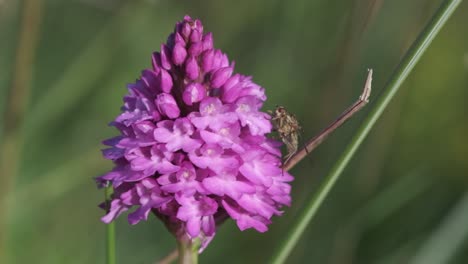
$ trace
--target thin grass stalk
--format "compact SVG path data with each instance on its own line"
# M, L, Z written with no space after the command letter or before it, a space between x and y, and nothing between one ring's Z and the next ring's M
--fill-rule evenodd
M361 144L399 89L404 81L440 30L463 0L446 0L441 5L425 28L420 34L406 54L386 84L383 95L379 97L370 113L345 150L312 198L304 211L288 236L284 241L281 247L275 253L270 263L280 264L285 262L292 250L298 242L305 229L330 191L349 162L354 155Z
M36 56L36 49L40 34L40 26L42 18L42 1L38 0L28 0L22 2L21 19L21 28L19 34L15 57L15 61L8 101L6 101L7 106L4 119L3 134L0 147L0 210L3 214L0 218L0 263L8 263L8 242L9 224L8 222L10 210L14 205L10 202L5 202L8 194L12 191L17 175L21 154L23 121L26 115L29 98L34 61Z

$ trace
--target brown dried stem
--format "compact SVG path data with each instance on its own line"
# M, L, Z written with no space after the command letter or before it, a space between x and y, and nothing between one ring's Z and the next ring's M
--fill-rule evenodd
M169 264L176 260L178 257L178 251L179 250L175 249L172 251L166 256L162 259L155 263L158 264Z
M323 142L328 136L356 113L360 110L368 103L368 99L370 95L371 91L372 76L373 70L369 68L367 79L365 83L363 91L358 100L346 110L333 122L321 132L317 135L308 141L303 148L288 159L286 163L283 167L284 170L288 171L303 159L311 152Z
M21 29L20 29L16 52L14 68L11 85L9 92L9 97L6 102L7 106L5 110L4 124L0 150L0 210L3 214L0 218L0 263L9 263L8 259L7 244L9 208L11 205L6 198L12 190L19 165L20 153L22 145L21 138L21 130L27 107L30 90L33 67L36 51L36 46L38 42L40 34L40 23L42 16L42 1L38 0L26 0L22 5Z
M358 100L346 110L333 122L320 133L316 136L309 140L303 148L292 156L286 163L283 167L286 171L290 170L293 167L303 159L308 154L314 150L318 146L334 131L338 128L345 122L350 119L353 115L364 107L369 101L368 101L371 91L371 87L373 70L369 68L367 79L365 83L363 91ZM157 262L159 264L168 264L174 261L178 256L178 250L173 250L164 258Z

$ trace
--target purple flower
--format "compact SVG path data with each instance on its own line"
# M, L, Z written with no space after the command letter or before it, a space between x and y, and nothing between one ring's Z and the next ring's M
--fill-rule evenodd
M272 216L281 214L280 208L291 203L289 182L293 180L291 175L281 170L281 143L265 137L273 130L269 116L260 110L266 98L263 88L252 82L252 78L234 72L234 63L230 63L226 54L214 48L212 33L204 34L202 23L187 16L179 22L165 44L161 45L161 50L152 55L152 69L145 69L136 83L128 85L128 93L124 98L122 113L110 124L120 131L120 135L102 142L109 147L103 150L104 157L114 162L115 168L96 179L101 186L109 182L114 189L108 213L101 220L107 224L126 211L136 209L127 216L131 225L147 219L151 212L162 220L174 235L202 239L202 249L214 238L219 219L232 218L241 230L253 228L261 232L267 232Z
M189 236L193 238L198 236L201 230L207 236L213 236L215 232L215 224L214 215L217 211L218 207L218 203L213 199L205 195L187 196L183 194L176 195L176 201L181 205L177 213L177 218L182 221L186 222L186 229Z
M166 149L170 152L174 152L183 149L186 153L190 153L197 149L202 145L202 141L191 138L191 136L194 132L194 128L190 122L187 118L179 118L174 121L168 120L160 121L157 125L159 126L154 131L154 139L161 143L166 143L165 145Z

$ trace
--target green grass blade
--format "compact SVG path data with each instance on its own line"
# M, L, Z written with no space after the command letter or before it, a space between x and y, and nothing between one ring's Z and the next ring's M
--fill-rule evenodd
M460 200L442 221L438 229L431 234L415 255L409 262L411 264L428 264L451 263L452 259L456 254L468 237L468 192L466 192Z
M115 236L116 231L115 230L115 221L112 221L112 222L106 225L106 264L115 264L116 262L116 256L115 252L116 247ZM105 191L105 200L107 204L108 210L110 209L110 203L112 192L112 186L108 185L110 186L106 186Z
M462 1L460 0L446 0L442 4L429 23L416 40L408 51L391 77L387 84L381 97L376 101L375 105L361 127L336 163L306 207L299 219L298 223L294 226L291 232L279 250L277 250L271 262L277 264L284 263L294 247L298 242L302 234L335 183L371 129L379 118L416 64L437 34Z

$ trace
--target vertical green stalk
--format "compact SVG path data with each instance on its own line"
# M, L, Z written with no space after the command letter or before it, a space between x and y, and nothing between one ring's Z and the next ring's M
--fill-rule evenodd
M193 240L185 236L182 236L184 237L178 239L178 251L179 259L178 263L181 264L197 264L198 262L198 251L200 246L200 242L199 239Z
M115 250L116 246L115 239L115 221L112 221L112 222L106 225L106 264L115 264L116 262L116 257ZM109 185L105 187L105 199L106 203L107 211L110 209L110 205L111 197L113 190L112 191L112 187L109 183Z
M445 0L434 15L429 23L421 33L406 54L392 75L385 87L384 92L380 98L376 101L375 105L366 119L355 135L350 143L324 180L318 190L312 198L300 217L298 223L296 223L288 237L284 242L280 249L276 251L271 263L279 264L284 263L307 226L330 191L349 162L356 152L358 148L381 115L404 81L414 67L437 34L463 0Z

